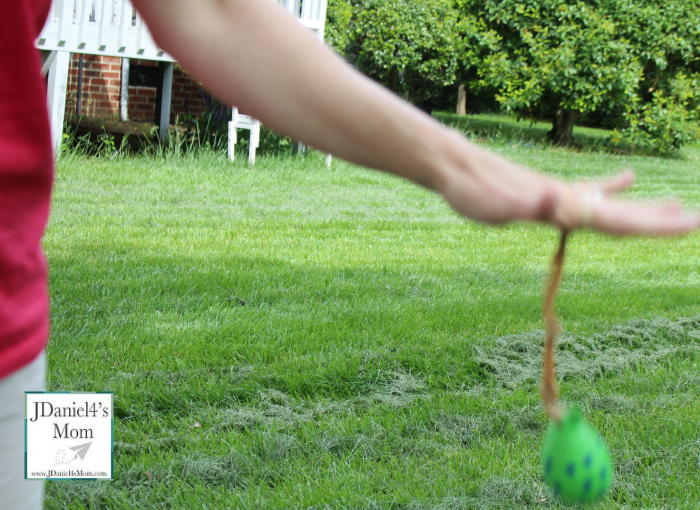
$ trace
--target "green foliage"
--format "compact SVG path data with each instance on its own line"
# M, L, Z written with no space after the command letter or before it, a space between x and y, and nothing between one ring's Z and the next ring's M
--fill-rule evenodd
M351 24L353 13L353 4L348 0L330 0L327 5L326 26L324 37L325 42L332 48L342 55L350 42L351 28Z
M352 3L352 18L348 21L348 7L337 6L333 8L335 19L343 19L349 28L346 40L335 35L340 28L331 28L331 44L362 72L412 102L419 105L442 91L445 87L455 83L461 59L461 43L457 13L448 0L357 0Z
M205 110L201 115L197 116L187 113L183 119L183 124L186 129L184 134L185 144L216 150L225 150L228 138L228 123L231 118L231 111L228 107L206 92L202 89L200 93L205 100Z
M654 91L652 101L644 104L628 116L626 126L612 133L611 142L614 146L634 149L638 148L661 154L667 154L682 147L697 139L700 134L696 121L697 117L696 103L700 97L700 91L697 77L690 78L681 72L677 78L672 83L671 94L667 95L660 89Z
M264 126L261 126L259 144L255 154L272 156L277 155L287 155L291 153L293 145L292 140L288 137L282 136ZM238 130L236 147L237 151L247 152L249 147L250 130Z
M128 134L121 134L117 136L103 125L99 131L90 131L80 134L79 131L80 119L84 119L80 116L75 124L69 116L64 124L61 147L61 157L70 154L99 157L110 159L119 159L132 155L132 151ZM100 118L95 122L100 122Z
M606 16L606 12L596 6L597 2L567 2L563 0L546 0L539 2L523 0L461 0L466 16L464 24L468 47L475 48L480 57L478 69L482 84L498 88L497 98L507 110L522 115L551 117L556 107L583 113L627 104L634 100L642 72L642 66L627 40L621 36L614 22Z
M662 82L670 83L682 67L691 72L700 71L698 59L700 55L700 0L671 0L660 2L649 0L613 0L607 8L607 12L616 24L616 28L622 37L629 41L633 52L640 58L645 67L643 87L656 89Z
M614 145L623 147L640 148L656 153L667 154L697 139L699 134L697 124L700 110L700 3L696 0L673 0L664 2L617 0L617 15L619 30L630 42L634 52L644 64L644 72L639 92L639 100L627 109L624 122L613 134L611 140Z
M495 87L497 100L508 110L522 116L555 118L555 111L574 113L566 122L573 123L580 114L596 112L613 116L616 120L611 122L658 152L667 152L670 147L679 147L690 139L690 131L677 125L690 119L682 110L699 101L696 87L689 98L681 101L665 99L673 94L674 81L682 69L696 73L700 56L700 4L697 0L662 2L623 0L598 1L594 0L546 0L535 2L528 0L460 0L459 4L464 16L463 29L466 45L464 64L477 67L481 86ZM553 136L563 127L554 125Z
M203 92L207 105L204 113L199 118L188 113L184 118L185 131L181 145L190 149L194 147L217 151L226 151L228 142L228 123L231 118L231 110L210 95ZM260 155L273 155L289 153L292 148L292 142L290 138L282 136L261 125L259 144L256 153ZM238 130L237 137L236 150L247 152L249 147L250 130Z

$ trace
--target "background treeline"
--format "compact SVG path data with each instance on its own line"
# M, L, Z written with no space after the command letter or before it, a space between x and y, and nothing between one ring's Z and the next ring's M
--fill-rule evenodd
M471 111L505 111L520 117L552 120L551 140L565 145L572 141L572 129L578 122L614 130L609 143L622 147L637 147L665 153L697 139L700 114L700 0L446 0L329 0L326 41L358 69L424 110L454 110L458 84L464 84L468 94L467 108Z

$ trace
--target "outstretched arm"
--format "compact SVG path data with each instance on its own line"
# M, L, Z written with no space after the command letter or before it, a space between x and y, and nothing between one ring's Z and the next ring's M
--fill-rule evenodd
M495 223L519 220L545 220L567 230L585 226L612 233L662 234L683 232L700 226L700 215L684 216L678 205L646 206L607 197L631 185L633 175L626 173L597 186L603 193L591 193L591 185L571 186L521 167L477 147L356 71L317 40L314 35L272 0L134 0L158 44L171 54L223 102L237 106L278 132L355 163L399 175L441 193L456 210L476 220Z

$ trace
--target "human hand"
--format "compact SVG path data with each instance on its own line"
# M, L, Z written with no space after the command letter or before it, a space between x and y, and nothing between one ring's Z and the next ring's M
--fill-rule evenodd
M499 156L473 146L458 168L446 171L441 191L448 202L459 212L478 221L489 223L501 223L523 220L530 220L548 222L565 231L586 228L617 235L667 235L684 233L700 227L700 213L684 214L681 205L675 201L657 204L651 204L617 198L616 194L629 187L634 181L634 174L628 170L606 180L568 184L519 166Z

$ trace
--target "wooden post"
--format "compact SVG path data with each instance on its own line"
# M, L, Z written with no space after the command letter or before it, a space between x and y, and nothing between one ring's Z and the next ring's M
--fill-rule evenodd
M64 116L70 59L70 53L67 52L57 51L51 62L48 72L47 100L54 154L54 158L58 158L62 140Z
M41 72L42 77L46 77L48 75L50 67L51 67L58 51L53 51L41 50L42 67Z
M156 116L155 121L159 127L159 137L162 142L169 138L169 126L173 78L174 62L159 62L159 86L157 90L156 101Z
M80 117L82 114L82 94L83 82L84 60L84 55L80 53L78 68L77 87L76 106L75 111L76 115Z
M121 66L121 80L120 103L120 117L121 121L128 121L128 102L129 76L130 62L129 58L122 57Z
M466 116L466 102L467 96L464 84L460 84L458 90L458 98L456 112L457 116Z

